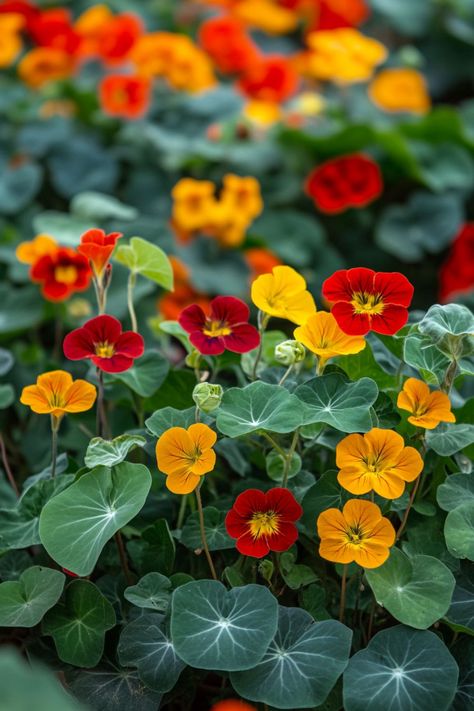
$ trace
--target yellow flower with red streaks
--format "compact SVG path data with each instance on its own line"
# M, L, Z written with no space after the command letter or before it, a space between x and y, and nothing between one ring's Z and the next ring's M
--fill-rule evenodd
M338 480L343 488L356 495L363 495L373 490L382 497L389 499L399 498L405 491L405 482L411 482L417 479L423 468L424 464L421 455L414 447L406 446L402 437L394 431L377 428L373 428L364 435L356 434L350 434L339 442L336 448L336 464L339 469Z
M167 488L174 493L181 494L189 494L199 485L202 476L214 469L216 458L216 454L212 448L216 441L217 437L216 433L205 424L197 423L186 429L179 427L173 427L164 432L158 440L156 446L156 455L158 469L167 476L166 483Z
M448 395L439 391L431 392L427 384L422 381L415 378L410 378L404 383L402 391L399 394L397 400L397 407L411 413L407 420L413 425L427 429L434 429L441 422L455 423L456 419L454 415L451 411L451 403Z
M264 313L268 315L289 320L300 325L305 323L310 316L316 312L316 308L313 297L307 289L305 279L290 266L275 266L270 274L264 274L260 276L252 283L251 296L253 303Z
M58 248L56 241L50 236L46 234L40 234L30 241L22 242L16 249L16 256L19 261L25 264L32 265L42 257L48 254L54 253Z
M420 114L426 114L431 109L431 101L426 82L422 74L415 69L407 68L388 68L379 72L372 81L369 87L368 92L370 99L381 109L388 112L410 112Z
M312 315L303 326L296 328L294 332L294 338L299 341L319 357L320 367L329 359L341 355L357 354L364 349L366 345L365 339L361 336L352 336L348 335L339 327L335 318L331 313L321 311Z
M383 564L389 556L389 549L395 542L396 535L393 526L389 520L382 516L380 508L374 503L361 499L351 499L344 506L342 511L332 508L325 511L320 514L317 521L318 534L321 540L319 549L319 553L321 557L332 562L344 564L355 562L365 568L376 568Z
M94 404L96 397L96 387L84 380L79 379L74 381L72 377L68 372L61 370L56 370L44 373L38 376L36 384L24 387L20 399L21 403L30 407L33 412L40 414L49 414L58 420L68 413L77 413L89 410Z

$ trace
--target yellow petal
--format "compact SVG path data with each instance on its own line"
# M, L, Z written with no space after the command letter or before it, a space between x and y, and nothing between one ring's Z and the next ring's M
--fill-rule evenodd
M66 400L64 408L69 413L88 411L93 405L96 399L97 393L96 388L91 384L84 380L77 380L73 382L66 395Z

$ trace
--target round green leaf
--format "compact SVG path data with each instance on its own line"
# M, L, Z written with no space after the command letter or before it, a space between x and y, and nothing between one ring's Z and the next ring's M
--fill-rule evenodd
M442 423L434 430L428 430L426 434L426 441L429 447L441 456L450 456L460 451L474 442L474 425L470 424L458 424Z
M277 482L282 482L284 477L285 467L286 465L283 456L275 450L271 450L266 457L266 470L270 479ZM297 475L301 469L302 463L300 455L295 452L292 455L287 476L288 479L291 479Z
M343 679L344 711L425 711L432 709L438 711L447 711L455 695L458 677L458 666L442 641L433 632L414 630L400 625L382 631L375 635L366 648L356 653L350 660Z
M136 208L130 206L123 203L113 196L98 192L92 191L86 191L74 195L71 201L70 206L71 212L78 217L100 223L105 220L117 219L126 221L138 218L139 214Z
M105 632L113 627L116 621L114 609L111 604L93 583L85 580L74 580L67 586L64 600L48 613L43 621L43 633L52 636L54 641L59 658L63 661L79 667L93 668L101 659L104 647Z
M301 404L298 399L283 387L258 381L241 388L231 388L224 393L221 405L217 412L216 424L219 431L230 437L236 437L260 430L265 430L280 433L287 433L293 431L302 424L301 415Z
M325 423L343 432L365 432L371 429L372 423L370 412L370 408L376 401L378 394L378 389L375 381L365 377L355 382L348 382L343 376L333 373L325 376L314 378L297 387L295 394L301 402L299 408L305 425L321 422Z
M147 468L140 464L133 464L124 462L110 469L105 467L97 467L81 477L65 491L55 497L46 504L41 515L39 531L41 540L50 556L60 565L81 576L90 575L104 546L113 535L138 514L144 504L151 485L151 476Z
M456 577L456 586L452 598L450 607L446 615L446 619L457 628L462 628L463 631L468 631L474 635L474 572L471 566L466 566L462 570L460 575Z
M87 708L96 711L118 711L124 709L128 711L156 711L160 706L162 695L148 688L140 679L136 670L119 668L114 665L108 665L89 671L76 671L67 675L71 690L80 701L87 704Z
M438 488L436 493L438 505L445 511L451 511L461 505L468 502L474 502L474 476L471 474L460 473L449 475L446 479Z
M159 247L139 237L132 237L128 245L120 244L115 251L114 258L127 267L133 272L141 275L153 281L159 285L169 290L173 289L173 272L171 264L164 251Z
M449 551L454 557L474 561L474 501L469 501L449 512L445 522L444 532L447 547Z
M399 621L417 629L425 629L444 616L450 605L455 583L454 577L448 568L436 558L424 555L415 555L410 558L397 548L392 548L388 560L380 567L364 572L378 603L382 605Z
M186 665L177 655L172 641L167 631L164 622L164 616L156 613L148 613L141 616L127 625L121 635L118 650L119 658L122 665L136 667L140 678L150 688L163 693L171 690L175 685L182 671Z
M137 447L144 447L146 443L146 439L139 435L131 435L123 434L111 440L105 440L100 437L95 437L90 440L84 460L86 467L91 468L101 465L106 466L113 466L122 462L127 456L129 452Z
M474 640L471 636L470 638L462 638L454 645L453 652L459 666L459 678L457 692L452 706L450 711L465 711L474 707Z
M204 524L208 546L211 551L230 549L235 547L235 540L228 535L225 526L225 521L226 513L219 510L213 507L205 507L203 510ZM198 512L194 512L187 519L181 533L180 543L191 550L202 549L202 543Z
M277 632L262 660L253 668L246 671L232 672L231 683L238 694L252 701L264 703L282 709L306 708L318 706L324 702L348 663L352 637L352 632L342 624L333 620L316 623L310 614L298 608L288 608L280 606Z
M418 370L426 382L433 385L439 385L443 382L447 369L450 364L449 358L443 353L432 343L430 338L419 333L408 334L404 341L404 350L403 357L405 362Z
M126 588L124 592L124 597L135 606L154 610L158 612L166 612L170 602L172 584L168 577L156 572L150 572L140 579L136 585Z
M0 584L0 626L11 627L32 627L38 624L48 610L56 604L61 595L64 586L65 576L57 570L38 566L33 566L24 571L20 576L18 581L7 581Z
M467 306L459 304L452 303L444 305L434 304L427 312L418 325L418 328L421 333L429 336L433 342L437 342L442 341L445 337L450 335L455 336L472 335L474 332L474 315Z
M135 361L132 367L125 371L108 377L107 381L118 380L128 386L129 388L142 397L151 397L162 385L169 371L169 364L168 360L155 351L147 350L143 356Z
M181 427L186 429L195 422L195 407L182 410L170 407L165 407L155 412L145 421L145 425L151 434L159 438L167 429L173 427Z
M202 669L209 669L221 671L238 671L252 668L261 660L276 631L278 615L278 605L276 599L266 587L252 584L228 590L218 581L203 580L188 583L175 590L172 597L171 636L178 656L191 666Z

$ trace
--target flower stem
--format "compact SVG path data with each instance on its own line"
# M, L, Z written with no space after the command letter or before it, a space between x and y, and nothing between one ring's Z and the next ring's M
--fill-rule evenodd
M267 432L263 431L261 433L269 442L276 451L285 459L286 457L286 453L277 443Z
M131 321L132 331L138 332L137 318L136 315L133 302L133 291L135 286L136 280L136 272L131 271L129 275L127 291L127 299L128 309Z
M118 552L121 564L122 570L128 585L132 585L134 581L128 563L127 556L124 545L122 536L120 531L117 531L114 537Z
M340 600L339 617L339 621L343 623L344 617L345 608L346 594L347 570L347 564L344 564L343 569L343 573L341 583L341 593Z
M408 505L406 509L401 523L396 535L396 540L399 540L403 532L408 520L409 514L414 502L415 498L421 479L421 475L419 475L415 482L414 486L411 493Z
M4 470L11 485L17 497L21 496L16 482L9 464L4 440L2 435L0 433L0 448L2 461Z
M181 529L183 525L185 515L187 506L188 497L187 495L183 495L181 499L181 502L178 514L177 525L177 529Z
M283 385L283 384L287 379L293 370L294 364L290 364L290 365L287 369L282 377L278 383L279 386Z
M53 415L51 415L51 430L52 434L51 445L51 478L55 478L56 474L57 457L58 441L58 431L60 423L59 419Z
M198 511L199 515L199 519L201 538L202 543L203 547L209 566L212 576L214 580L218 580L212 559L208 546L205 530L201 496L200 493L200 488L201 484L195 489Z
M258 314L258 328L260 337L260 341L256 355L251 375L251 380L255 381L257 377L257 373L259 362L260 362L263 348L263 335L269 320L269 315L259 311Z
M282 482L282 487L285 488L287 487L288 478L292 460L298 441L299 435L298 428L294 433L290 448L287 453L285 457L284 468Z
M320 377L323 373L326 365L327 359L324 359L320 356L318 359L316 369L316 375Z

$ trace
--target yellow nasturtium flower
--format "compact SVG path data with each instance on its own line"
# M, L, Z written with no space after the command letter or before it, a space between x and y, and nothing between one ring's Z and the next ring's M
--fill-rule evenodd
M406 410L411 413L407 420L413 425L427 429L434 429L441 422L445 422L454 423L456 420L454 415L451 411L451 403L448 395L439 391L431 392L427 384L422 381L415 378L409 378L404 384L402 391L399 394L397 400L397 407Z
M169 490L177 494L188 494L195 490L199 484L203 475L213 470L216 459L216 454L212 448L216 441L217 437L216 433L205 424L197 423L190 426L187 430L181 427L173 427L164 432L160 437L156 445L157 468L167 476L166 485Z
M309 350L319 357L320 368L329 359L341 355L357 354L364 349L366 345L365 339L361 336L351 336L344 333L338 325L336 320L331 313L321 311L312 315L303 326L296 328L294 332L294 337L304 345Z
M77 413L89 410L94 404L96 397L96 387L84 380L74 380L68 372L60 370L46 372L38 376L36 384L24 387L20 399L21 403L30 407L33 412L40 414L51 414L58 422L66 413Z
M381 109L388 112L411 112L421 114L427 113L430 109L431 103L425 79L421 73L414 69L408 68L388 68L379 72L372 81L368 90L370 99Z
M310 316L316 312L316 308L313 297L307 289L305 279L290 266L275 266L271 273L261 275L252 283L251 296L253 303L264 313L270 316L287 319L299 325L304 324Z

